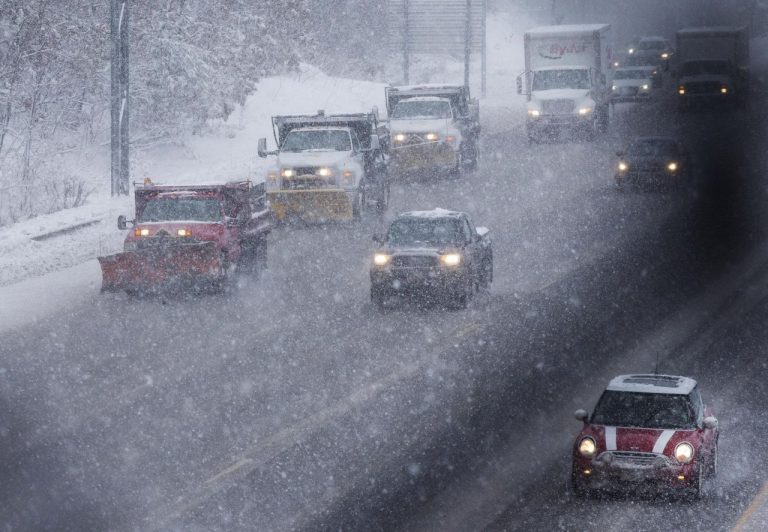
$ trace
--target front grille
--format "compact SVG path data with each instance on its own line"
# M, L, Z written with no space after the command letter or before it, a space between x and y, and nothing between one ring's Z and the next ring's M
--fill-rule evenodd
M318 169L317 167L297 167L293 169L295 173L296 176L308 176L315 175Z
M662 455L653 453L625 451L608 451L601 455L601 460L617 467L648 468L662 467L667 465L668 461L666 457Z
M310 176L302 176L288 179L284 178L282 181L282 188L286 190L303 190L321 188L327 187L329 185L329 181L323 177L308 175Z
M624 87L620 87L619 91L622 96L632 96L637 95L638 91L638 87L630 86L626 86Z
M666 169L664 163L658 162L640 162L635 164L630 163L630 171L635 172L662 172Z
M547 114L555 115L558 114L568 114L573 112L575 106L573 100L565 99L559 99L555 100L542 100L542 113Z
M432 256L412 255L397 255L392 258L392 266L396 268L429 268L437 265L437 257Z
M715 94L720 92L721 84L718 82L707 81L705 82L690 82L685 84L686 93L691 94Z

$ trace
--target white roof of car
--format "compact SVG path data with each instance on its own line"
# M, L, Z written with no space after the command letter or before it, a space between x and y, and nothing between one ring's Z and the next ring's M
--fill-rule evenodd
M462 215L463 213L457 211L453 211L441 208L436 208L431 210L425 211L412 211L400 213L399 217L413 217L430 218L453 217L457 217Z
M350 127L336 126L314 126L310 127L293 128L290 132L303 131L335 131L333 130L349 132L350 131Z
M415 96L409 97L404 98L398 102L398 104L406 102L414 102L414 101L418 102L431 101L449 102L451 101L447 98L435 96Z
M632 375L623 375L613 378L606 389L610 391L664 394L674 394L687 395L693 390L697 383L691 378L680 376L648 374L634 374Z
M609 27L609 24L586 24L580 25L572 24L570 25L559 25L541 26L530 29L525 32L528 34L559 34L576 33L601 31Z

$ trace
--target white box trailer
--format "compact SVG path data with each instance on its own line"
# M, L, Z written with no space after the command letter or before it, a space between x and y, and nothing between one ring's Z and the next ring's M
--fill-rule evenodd
M561 25L536 27L524 33L525 72L518 78L518 92L527 96L527 127L529 139L535 141L548 130L567 129L584 131L591 137L607 128L609 116L609 104L608 77L612 56L610 40L611 28L609 24L587 24L583 25Z

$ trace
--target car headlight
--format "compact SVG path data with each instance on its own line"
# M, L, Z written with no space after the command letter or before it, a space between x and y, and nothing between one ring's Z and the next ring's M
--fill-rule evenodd
M540 110L536 109L528 109L528 115L531 117L539 117L541 113Z
M353 171L349 170L345 170L342 174L344 184L346 185L350 185L354 184L355 180L355 175Z
M678 87L678 94L683 95L685 95L686 91L685 86L682 86L682 85Z
M628 53L630 54L634 54L635 50L634 48L629 48Z
M615 62L613 64L614 68L618 68L620 65L621 64L617 61L613 61Z
M436 141L440 138L438 134L430 132L425 135L425 139L429 141Z
M587 115L593 111L593 108L589 107L582 107L578 109L578 114L583 116L586 115Z
M373 261L376 266L383 266L387 265L390 261L391 260L391 256L387 254L381 253L375 253Z
M619 88L615 85L612 85L612 90L615 91Z
M663 59L667 59L669 56L669 54L665 52L661 54L661 58Z
M441 262L446 266L458 266L461 262L461 255L458 253L448 253L440 256Z
M291 168L282 168L280 172L281 177L287 178L291 178L295 176L295 171Z
M676 460L681 463L689 463L693 459L694 453L694 448L689 442L683 442L678 444L675 448L674 452L674 456Z
M329 177L333 175L333 171L331 168L327 167L322 167L317 170L317 174L321 177Z
M623 161L620 161L618 164L618 169L620 172L624 172L628 170L628 164Z
M594 439L590 437L584 437L579 443L578 449L580 454L585 457L592 458L596 453L596 444Z
M669 162L667 166L667 169L671 172L673 172L677 170L678 168L678 164L675 162Z
M134 236L144 237L149 236L149 229L147 228L137 228L135 229L134 230Z
M642 87L643 90L647 90L649 89L649 85L647 84L643 84Z
M403 133L398 133L394 135L394 140L397 142L404 142L406 139L406 135Z
M186 229L178 229L177 232L177 236L182 237L191 237L192 235L192 229L188 229L184 228Z
M727 94L728 92L728 88L726 86L722 86L720 90L721 93L723 94Z

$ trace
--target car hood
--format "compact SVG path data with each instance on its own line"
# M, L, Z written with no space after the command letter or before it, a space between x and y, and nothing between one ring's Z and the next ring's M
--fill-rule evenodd
M617 87L640 87L643 85L650 85L653 81L649 78L647 79L630 79L614 80L611 84Z
M631 427L621 427L590 425L584 429L580 438L587 435L594 439L598 450L598 454L608 451L619 451L663 454L669 456L673 454L676 446L683 441L691 443L695 450L699 447L700 440L696 429L655 429Z
M681 83L700 82L716 82L720 83L730 81L731 77L726 74L712 75L714 74L706 74L708 75L685 76L681 76L680 81Z
M417 133L444 132L452 128L451 119L390 119L390 129L392 133Z
M336 166L340 165L348 160L350 156L350 152L332 152L280 152L278 159L280 166L294 167L295 166Z
M423 245L405 245L401 246L393 245L385 245L380 251L388 254L397 255L435 255L444 253L448 251L455 250L457 246L432 246L428 244Z

